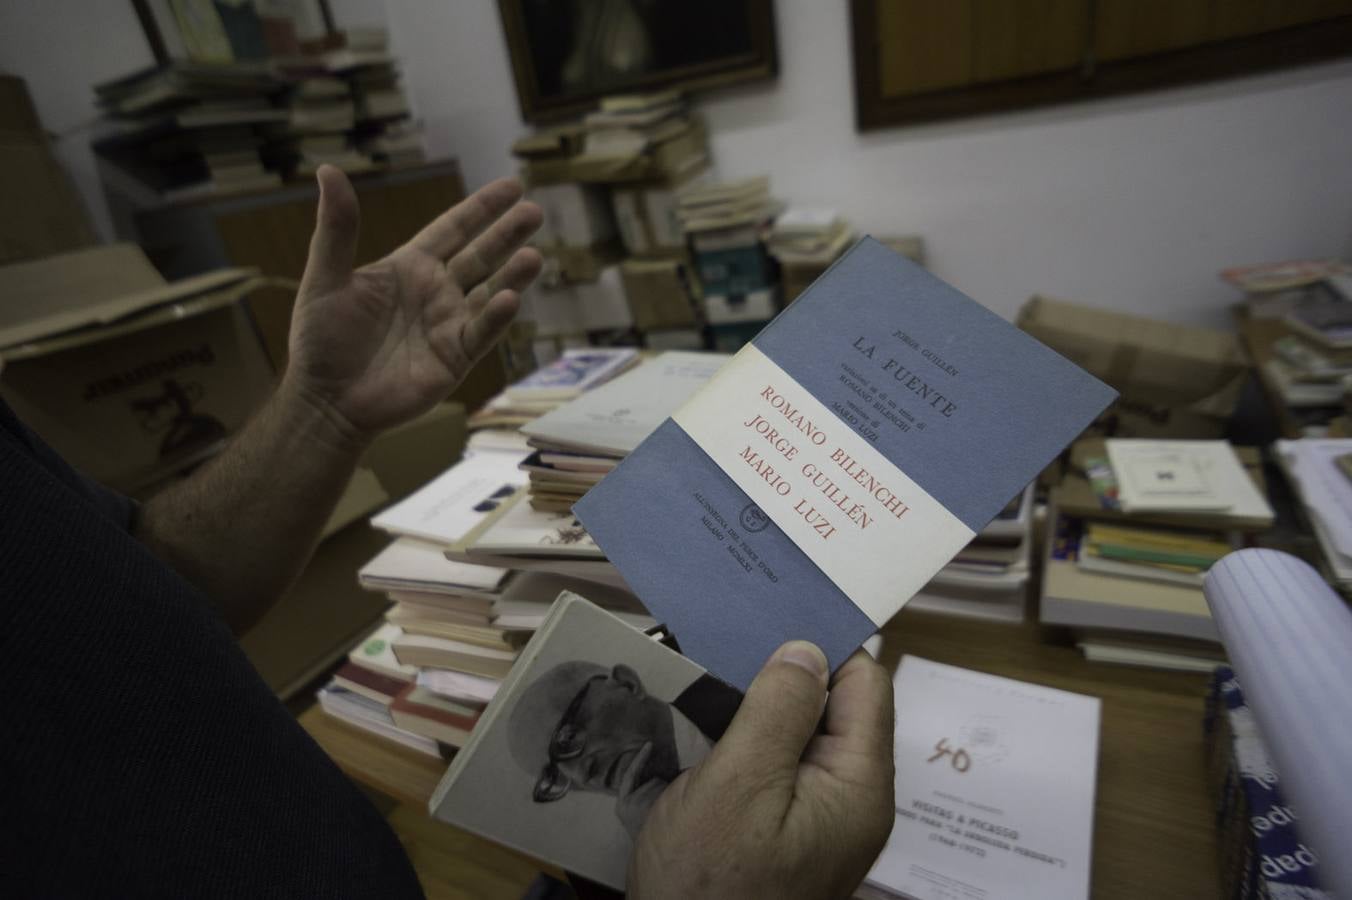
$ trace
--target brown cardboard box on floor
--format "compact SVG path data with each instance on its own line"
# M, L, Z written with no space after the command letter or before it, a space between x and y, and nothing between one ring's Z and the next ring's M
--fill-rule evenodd
M274 380L273 369L243 306L244 299L265 285L250 269L227 269L168 284L157 274L134 244L86 249L0 268L0 392L22 420L66 459L94 479L131 494L213 454L266 397Z
M1021 309L1016 325L1119 391L1122 397L1102 415L1090 432L1108 436L1180 438L1212 438L1222 436L1248 374L1249 363L1236 334L1145 318L1034 295Z
M88 216L66 173L54 155L47 135L42 129L23 81L15 76L0 75L0 208L6 212L0 218L0 263L24 260L95 244L96 238Z

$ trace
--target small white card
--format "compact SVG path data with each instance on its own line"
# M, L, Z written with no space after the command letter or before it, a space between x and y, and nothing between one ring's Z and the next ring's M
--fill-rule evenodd
M1088 897L1100 710L1098 699L905 656L896 674L896 821L890 840L868 876L868 882L903 896L927 900L1081 900Z

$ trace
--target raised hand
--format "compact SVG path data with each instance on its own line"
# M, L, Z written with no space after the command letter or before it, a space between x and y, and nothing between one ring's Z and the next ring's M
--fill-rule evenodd
M514 178L493 181L425 226L415 237L383 259L353 270L360 216L355 192L343 172L327 164L318 170L320 196L316 226L292 321L289 364L284 384L315 405L345 433L360 440L421 414L447 395L503 334L519 308L520 294L540 272L541 256L523 245L541 224L540 208L521 199L522 187Z
M853 893L884 844L894 822L893 709L891 683L885 671L860 650L837 670L827 697L827 662L818 647L794 641L779 649L754 681L727 732L701 764L675 780L652 807L636 845L628 877L629 898L844 898ZM825 703L825 733L816 733Z

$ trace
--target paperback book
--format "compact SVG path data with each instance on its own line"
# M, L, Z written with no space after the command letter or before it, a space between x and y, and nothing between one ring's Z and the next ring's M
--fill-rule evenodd
M428 804L432 816L609 887L622 891L634 840L650 808L665 787L683 771L699 763L723 733L741 700L741 693L708 674L704 668L577 595L565 592L487 707L467 743L456 756Z
M835 668L918 591L1115 398L1113 390L1009 323L870 238L852 248L573 508L583 526L657 619L671 628L688 656L743 689L775 648L792 637L816 641Z

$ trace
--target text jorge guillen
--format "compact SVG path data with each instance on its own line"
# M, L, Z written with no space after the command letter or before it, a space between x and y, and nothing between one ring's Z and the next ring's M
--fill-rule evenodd
M867 529L879 515L890 515L900 520L911 508L897 493L837 443L827 458L839 469L839 473L825 470L814 461L794 462L801 452L794 432L803 435L814 447L823 448L829 440L826 432L797 407L774 384L765 384L758 395L775 414L757 414L741 425L760 437L786 462L794 464L811 486L859 530ZM946 418L951 417L958 407L951 400L892 358L880 367L896 381ZM779 496L787 498L795 491L784 471L757 449L759 442L752 441L745 446L739 455ZM792 508L825 541L837 534L836 520L817 506L819 499L798 498ZM872 359L873 347L863 345L861 337L853 346L865 356ZM841 476L863 489L862 495L857 489L836 481ZM877 506L860 501L870 497ZM784 425L792 432L780 432Z

